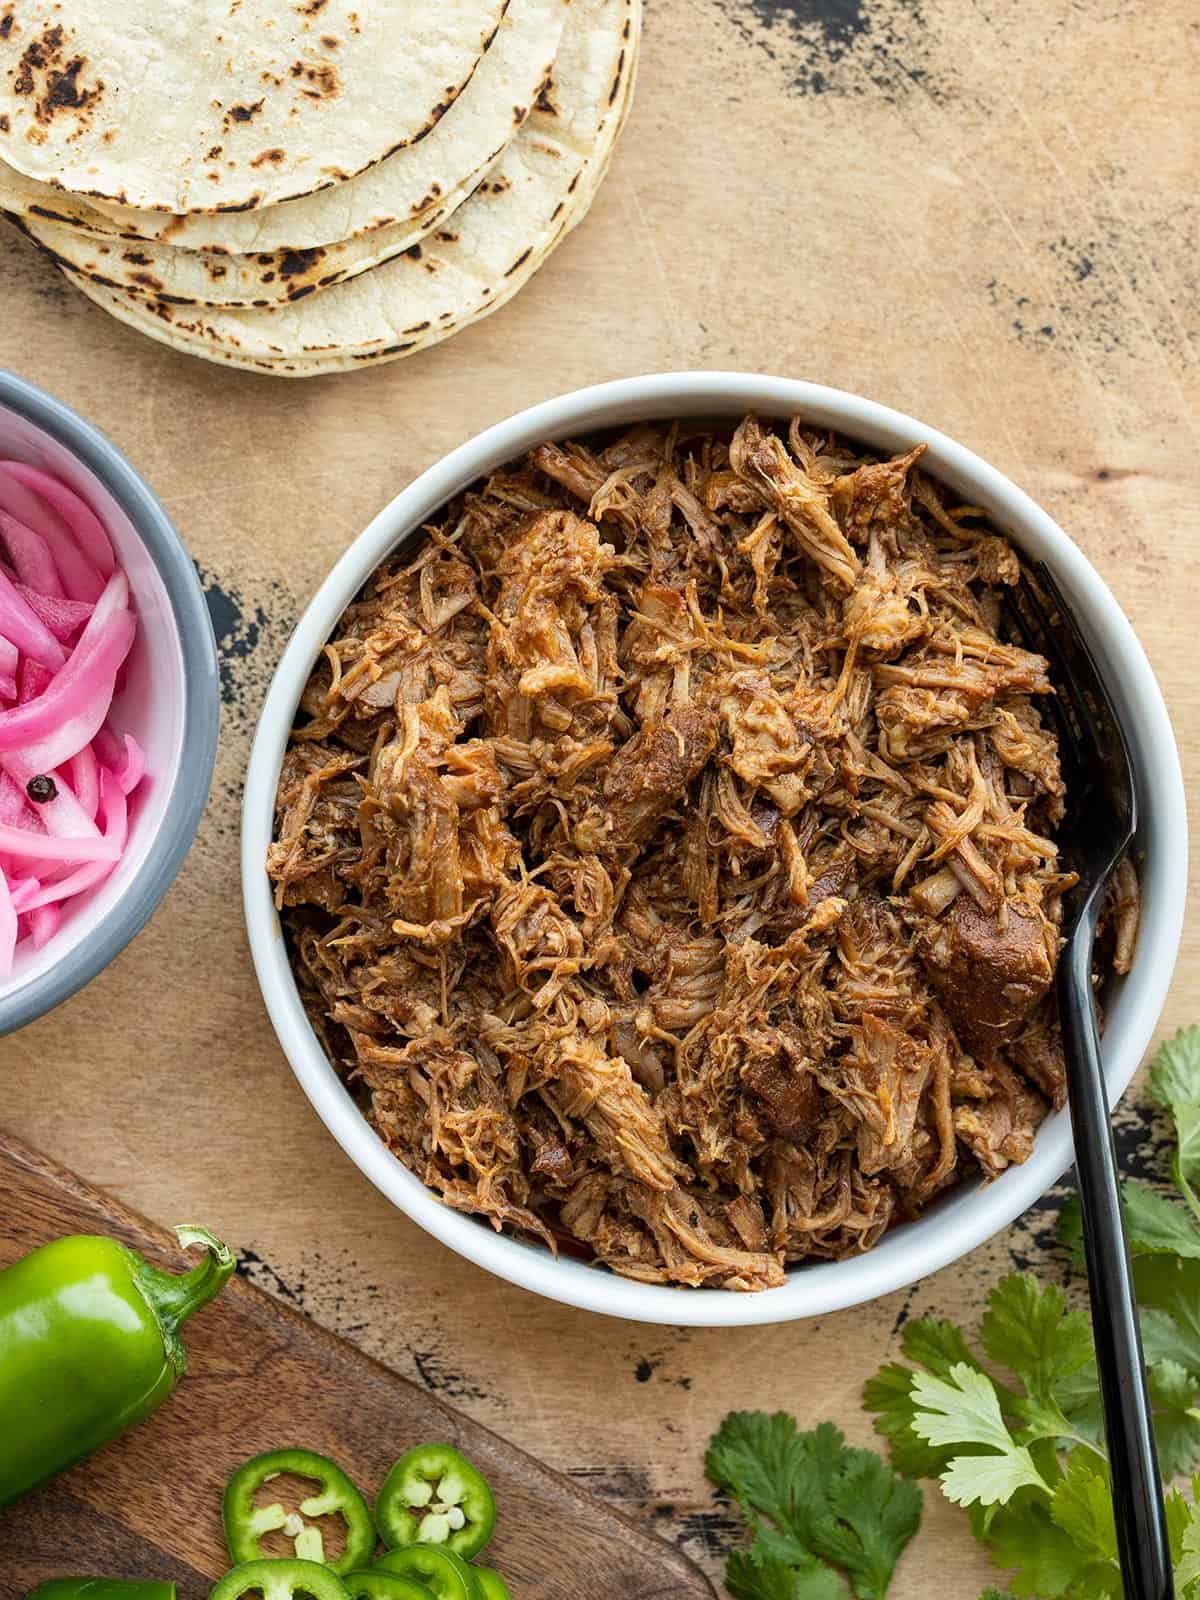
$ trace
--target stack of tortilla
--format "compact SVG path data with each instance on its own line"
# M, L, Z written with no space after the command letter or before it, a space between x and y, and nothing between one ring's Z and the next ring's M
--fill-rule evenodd
M0 208L52 257L75 287L120 320L175 348L228 364L289 376L309 376L397 359L444 339L500 307L522 287L587 210L602 178L632 97L642 0L188 0L0 0Z

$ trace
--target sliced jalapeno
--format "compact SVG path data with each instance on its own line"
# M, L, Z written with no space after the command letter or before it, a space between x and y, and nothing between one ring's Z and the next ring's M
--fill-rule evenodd
M476 1565L470 1568L480 1600L513 1600L511 1592L502 1576L492 1568Z
M495 1504L487 1481L467 1459L448 1445L431 1443L415 1446L394 1464L378 1496L375 1511L380 1534L388 1547L401 1547L417 1543L444 1545L467 1560L479 1553L489 1541L495 1524Z
M211 1592L209 1600L238 1600L247 1595L259 1595L264 1600L349 1600L348 1592L339 1577L321 1564L299 1559L263 1559L240 1564L223 1577Z
M433 1591L424 1584L396 1573L375 1569L370 1569L348 1574L342 1579L352 1600L433 1600Z
M477 1600L473 1571L462 1558L444 1546L413 1544L390 1551L375 1564L373 1570L394 1573L413 1579L426 1586L437 1600Z
M362 1568L370 1562L376 1543L375 1529L366 1501L343 1470L332 1461L313 1451L283 1448L248 1460L230 1479L223 1496L223 1522L227 1545L233 1561L244 1563L268 1558L261 1542L263 1535L280 1529L293 1540L295 1557L325 1565L337 1575ZM261 1507L254 1499L260 1488L285 1472L319 1484L319 1492L300 1501L298 1512L289 1512L278 1502ZM335 1559L326 1557L321 1530L304 1519L340 1514L346 1527L346 1542L344 1552Z

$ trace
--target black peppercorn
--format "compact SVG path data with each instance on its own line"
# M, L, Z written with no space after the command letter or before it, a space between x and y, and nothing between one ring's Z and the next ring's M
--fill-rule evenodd
M39 774L31 778L26 785L26 792L30 800L39 805L47 803L55 799L57 795L57 786L51 775Z

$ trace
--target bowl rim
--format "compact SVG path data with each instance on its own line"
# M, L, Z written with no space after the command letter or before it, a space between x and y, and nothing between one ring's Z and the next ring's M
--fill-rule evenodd
M426 1232L496 1276L563 1304L635 1322L696 1326L751 1326L826 1314L902 1289L966 1254L1015 1219L1055 1183L1073 1160L1069 1111L1053 1112L1040 1127L1031 1157L989 1185L963 1185L940 1207L892 1231L908 1245L802 1269L784 1287L752 1294L645 1284L553 1257L543 1248L497 1233L445 1205L388 1150L343 1087L307 1020L291 971L264 864L271 837L275 786L295 708L311 667L342 610L378 565L467 484L541 440L655 417L801 414L882 448L902 450L923 439L932 476L967 485L1019 546L1036 548L1122 675L1109 683L1120 703L1137 705L1137 741L1154 824L1154 896L1127 987L1132 1018L1106 1051L1105 1076L1112 1104L1130 1083L1157 1026L1179 947L1186 893L1187 826L1182 771L1165 703L1141 645L1105 582L1061 527L1017 485L969 449L916 419L858 395L797 379L724 371L653 374L616 380L560 395L495 423L433 464L389 502L339 558L306 607L273 675L255 733L244 789L242 829L243 898L251 953L268 1014L291 1068L325 1126L367 1178Z
M61 962L0 999L0 1036L13 1032L70 998L110 963L143 927L172 883L193 840L209 794L216 754L220 711L219 670L213 626L195 565L160 501L114 442L68 405L9 370L0 367L0 407L12 411L50 437L90 471L125 512L158 571L172 611L183 669L183 734L179 761L160 825L136 873L86 942L70 950Z

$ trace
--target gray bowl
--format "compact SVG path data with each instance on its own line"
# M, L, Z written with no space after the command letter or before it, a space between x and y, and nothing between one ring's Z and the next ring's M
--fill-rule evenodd
M0 459L20 459L59 475L91 504L105 524L129 581L140 625L111 714L115 727L136 737L148 756L148 782L136 792L126 853L106 883L70 904L59 930L41 952L24 952L10 978L0 979L0 1036L19 1028L75 993L113 959L143 926L173 880L194 837L209 791L215 756L220 704L216 646L206 603L193 563L159 501L112 443L65 405L9 372L0 370Z

